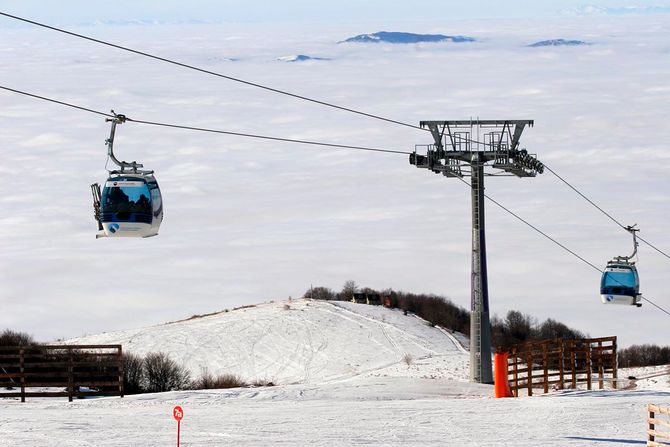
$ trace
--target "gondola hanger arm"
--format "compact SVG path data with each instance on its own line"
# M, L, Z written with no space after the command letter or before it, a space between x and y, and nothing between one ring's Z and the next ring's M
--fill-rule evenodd
M105 121L111 123L110 137L106 141L108 149L108 156L113 162L121 168L121 172L124 172L126 168L130 169L133 173L138 173L138 168L142 168L143 164L138 163L134 161L133 162L119 161L115 156L113 150L114 139L115 135L116 125L124 123L127 119L125 115L121 114L116 114L113 109L111 112L114 116L113 118L106 118Z

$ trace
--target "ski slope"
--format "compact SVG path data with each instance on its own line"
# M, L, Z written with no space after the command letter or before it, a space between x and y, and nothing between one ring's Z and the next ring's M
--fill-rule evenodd
M632 368L619 370L622 385L630 375L639 379L627 390L566 390L528 398L492 399L492 386L467 382L469 353L463 348L464 336L430 326L423 320L394 309L349 303L301 300L268 303L130 331L114 332L72 339L68 343L122 343L125 350L141 354L161 350L189 368L196 375L202 371L237 374L246 380L268 379L278 386L173 392L78 400L33 398L22 404L18 399L0 399L0 446L27 445L38 447L75 446L149 446L174 444L176 428L171 409L179 404L185 411L181 434L182 446L425 446L625 446L645 443L646 403L670 406L670 386L667 367Z
M411 314L405 315L400 310L345 302L303 300L272 302L196 318L133 330L106 333L67 340L67 344L122 344L125 351L143 355L149 352L163 352L190 370L194 378L207 371L213 374L230 373L238 375L246 381L269 380L276 384L319 383L362 375L369 377L392 376L467 380L469 356L462 345L463 335L457 334L461 341L447 331L429 325L423 320Z

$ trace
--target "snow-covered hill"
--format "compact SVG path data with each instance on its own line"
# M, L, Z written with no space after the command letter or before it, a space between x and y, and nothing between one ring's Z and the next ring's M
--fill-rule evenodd
M186 320L133 330L106 333L73 339L66 342L78 344L122 344L125 351L143 355L149 352L165 352L173 359L184 364L196 378L205 370L213 374L228 373L236 374L249 381L268 380L281 384L292 383L317 383L356 376L397 376L467 380L469 356L457 338L464 339L460 334L453 335L439 328L431 327L423 320L411 314L405 316L402 311L353 303L298 300L290 302L273 302Z

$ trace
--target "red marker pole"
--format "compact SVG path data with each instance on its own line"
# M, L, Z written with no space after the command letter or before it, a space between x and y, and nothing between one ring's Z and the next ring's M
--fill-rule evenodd
M180 445L180 424L184 414L182 408L179 406L175 406L173 410L173 415L174 419L178 422L177 429L177 447L181 446Z

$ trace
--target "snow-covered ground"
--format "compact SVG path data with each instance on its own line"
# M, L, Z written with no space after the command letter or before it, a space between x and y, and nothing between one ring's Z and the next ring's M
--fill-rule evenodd
M670 365L665 365L661 366L655 366L632 368L619 368L619 378L624 380L622 382L627 389L636 390L670 390Z
M453 381L407 378L355 379L322 385L289 385L267 388L180 392L75 401L70 403L63 399L33 399L24 404L17 401L0 401L0 446L149 446L174 444L177 426L170 413L175 405L183 407L182 446L253 446L276 445L299 446L500 446L621 446L645 444L645 407L648 402L670 406L670 393L666 391L578 391L538 397L513 399L490 399L490 387Z
M70 403L65 399L29 399L24 405L16 399L0 399L0 446L150 446L174 444L176 431L171 409L179 404L185 412L182 428L182 446L260 446L264 445L317 446L440 446L447 445L470 446L607 446L645 444L645 404L670 405L670 388L666 367L630 368L619 370L622 385L628 384L628 375L637 377L637 387L622 391L574 390L516 399L492 399L493 386L468 383L468 358L464 336L430 326L418 317L382 307L340 302L295 300L270 303L129 331L100 334L67 341L79 343L123 343L126 350L140 354L162 350L191 369L195 375L206 368L212 373L233 372L248 380L272 379L278 386L178 392L80 400Z

